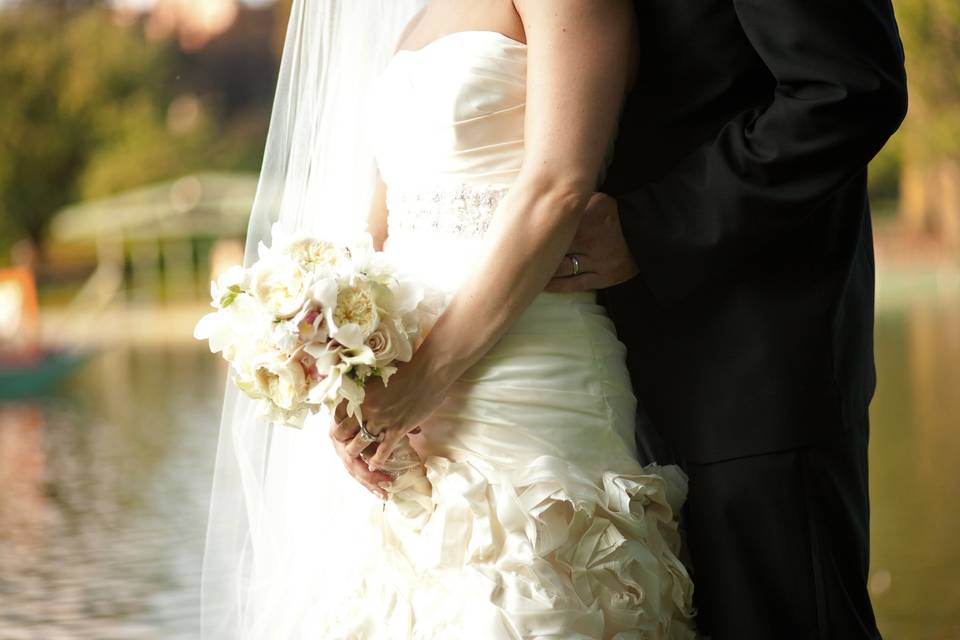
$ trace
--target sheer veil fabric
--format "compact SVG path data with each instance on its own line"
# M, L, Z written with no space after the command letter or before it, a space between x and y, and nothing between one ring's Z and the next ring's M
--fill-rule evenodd
M364 541L356 539L356 522L350 527L351 539L344 539L347 529L338 530L338 520L349 521L363 490L346 478L320 424L297 432L267 426L257 415L253 404L229 382L225 395L215 468L202 577L202 637L209 639L288 638L303 621L295 619L305 608L298 598L317 598L338 588L309 568L318 566L315 559L355 566L361 561ZM268 240L272 224L333 238L350 237L365 226L374 186L375 166L364 115L373 82L387 64L405 25L424 4L423 0L293 0L261 175L248 229L245 261L254 262L258 243Z

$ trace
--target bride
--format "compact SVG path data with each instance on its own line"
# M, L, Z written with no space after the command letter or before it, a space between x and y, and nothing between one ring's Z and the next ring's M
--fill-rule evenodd
M348 234L364 224L397 263L448 296L449 302L416 354L385 386L368 386L362 426L340 414L319 418L302 431L261 426L249 401L228 388L218 455L204 572L204 636L209 638L332 639L692 638L691 582L681 561L676 518L686 493L685 478L676 467L643 466L637 461L633 435L635 406L621 344L593 294L542 293L571 242L582 212L607 163L637 44L632 3L625 0L433 0L424 7L413 1L294 1L265 162L248 236L248 254L273 223L316 234ZM408 438L424 463L431 497L425 511L406 509L385 468L401 439Z

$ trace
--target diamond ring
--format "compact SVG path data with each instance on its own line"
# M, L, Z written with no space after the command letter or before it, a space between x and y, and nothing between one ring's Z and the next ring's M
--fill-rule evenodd
M358 435L364 443L370 444L376 442L380 442L382 434L374 434L367 430L364 424L361 423L359 426L359 431Z

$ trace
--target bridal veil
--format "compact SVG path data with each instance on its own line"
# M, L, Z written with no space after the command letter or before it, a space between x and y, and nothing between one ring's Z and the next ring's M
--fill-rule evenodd
M364 491L346 477L327 440L325 424L310 424L302 431L268 426L257 414L255 404L228 382L221 421L202 577L202 636L210 640L284 636L283 630L300 623L286 618L304 609L297 599L321 597L338 586L325 582L320 562L360 563L363 541L342 525ZM403 28L425 0L293 0L260 179L248 229L245 262L254 262L259 241L267 241L274 222L292 230L332 237L350 237L364 227L374 187L375 167L366 129L370 85L389 61Z

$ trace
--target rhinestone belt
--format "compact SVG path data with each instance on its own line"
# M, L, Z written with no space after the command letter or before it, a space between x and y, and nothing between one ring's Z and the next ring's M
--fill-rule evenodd
M507 187L471 186L466 184L423 191L405 191L388 187L387 199L388 209L388 234L393 235L415 232L430 232L466 238L478 238L483 236L488 229L494 213L502 198L509 191Z

